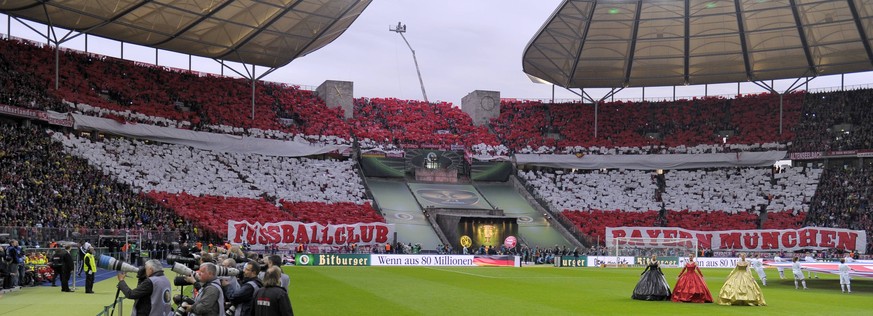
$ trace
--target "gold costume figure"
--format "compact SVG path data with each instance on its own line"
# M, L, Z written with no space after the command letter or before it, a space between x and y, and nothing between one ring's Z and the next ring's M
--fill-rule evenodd
M745 259L744 253L733 270L729 275L719 293L716 303L720 305L737 305L760 306L766 306L766 304L761 289L748 269L750 265Z

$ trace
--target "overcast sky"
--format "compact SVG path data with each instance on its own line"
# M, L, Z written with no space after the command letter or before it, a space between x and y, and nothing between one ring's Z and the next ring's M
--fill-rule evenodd
M448 101L460 106L461 98L475 89L500 91L503 98L551 98L552 86L532 83L522 71L522 54L525 46L562 0L446 0L438 1L374 0L344 34L323 48L297 60L267 76L267 80L315 87L326 80L354 81L354 97L394 97L404 99L423 99L411 54L401 36L387 29L399 21L407 25L406 36L416 53L428 97L431 101ZM119 57L121 52L119 43L88 36L88 51ZM155 50L125 43L124 58L151 63L155 62ZM169 52L159 52L158 64L182 68L188 68L188 56ZM222 68L213 60L194 57L192 69L220 74ZM839 75L814 79L809 85L810 89L841 86ZM873 74L869 73L846 74L845 85L873 84ZM13 19L11 35L43 41L39 36ZM708 94L737 94L737 84L709 85ZM646 97L671 97L673 92L672 87L646 88ZM704 94L703 86L677 87L677 96L700 96ZM626 89L615 98L641 98L641 89ZM61 46L84 50L85 37L81 36ZM555 94L557 99L579 99L575 95L557 87ZM763 90L750 83L742 83L741 93L755 93ZM792 81L776 82L777 89L786 89ZM587 91L595 97L603 96L605 90ZM8 33L5 22L0 29ZM225 75L236 75L226 69Z

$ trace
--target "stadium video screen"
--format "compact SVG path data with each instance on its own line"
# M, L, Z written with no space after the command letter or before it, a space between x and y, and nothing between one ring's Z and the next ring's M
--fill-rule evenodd
M475 250L481 245L495 247L499 248L503 243L505 238L509 236L517 236L518 232L517 218L493 217L462 217L458 223L458 232L461 239L461 247L467 242L471 243L470 249ZM465 240L464 236L469 237L469 241Z

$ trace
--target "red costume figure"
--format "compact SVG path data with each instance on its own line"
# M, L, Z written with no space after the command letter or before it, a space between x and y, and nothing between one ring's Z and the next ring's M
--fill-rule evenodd
M693 254L680 273L671 298L673 302L709 303L714 302L711 294L704 280L701 272L694 260Z

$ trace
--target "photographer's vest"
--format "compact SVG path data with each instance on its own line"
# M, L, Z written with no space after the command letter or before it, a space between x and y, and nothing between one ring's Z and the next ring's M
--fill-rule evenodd
M218 302L217 303L219 308L218 315L220 316L225 315L225 299L222 287L220 285L218 279L212 281L206 286L214 286L218 290L219 294ZM202 294L205 289L201 289L197 296L194 297L195 304L201 300ZM190 313L191 316L196 316L196 314Z
M172 299L172 289L168 279L164 275L154 276L148 278L152 282L153 288L150 298L151 304L151 310L148 316L172 316L174 313L171 303Z
M250 285L253 288L252 299L244 303L241 303L235 311L235 316L243 316L251 314L251 309L253 308L252 303L256 296L256 292L260 287L256 281L252 280L245 283ZM248 308L244 310L245 309L239 308L246 304Z

